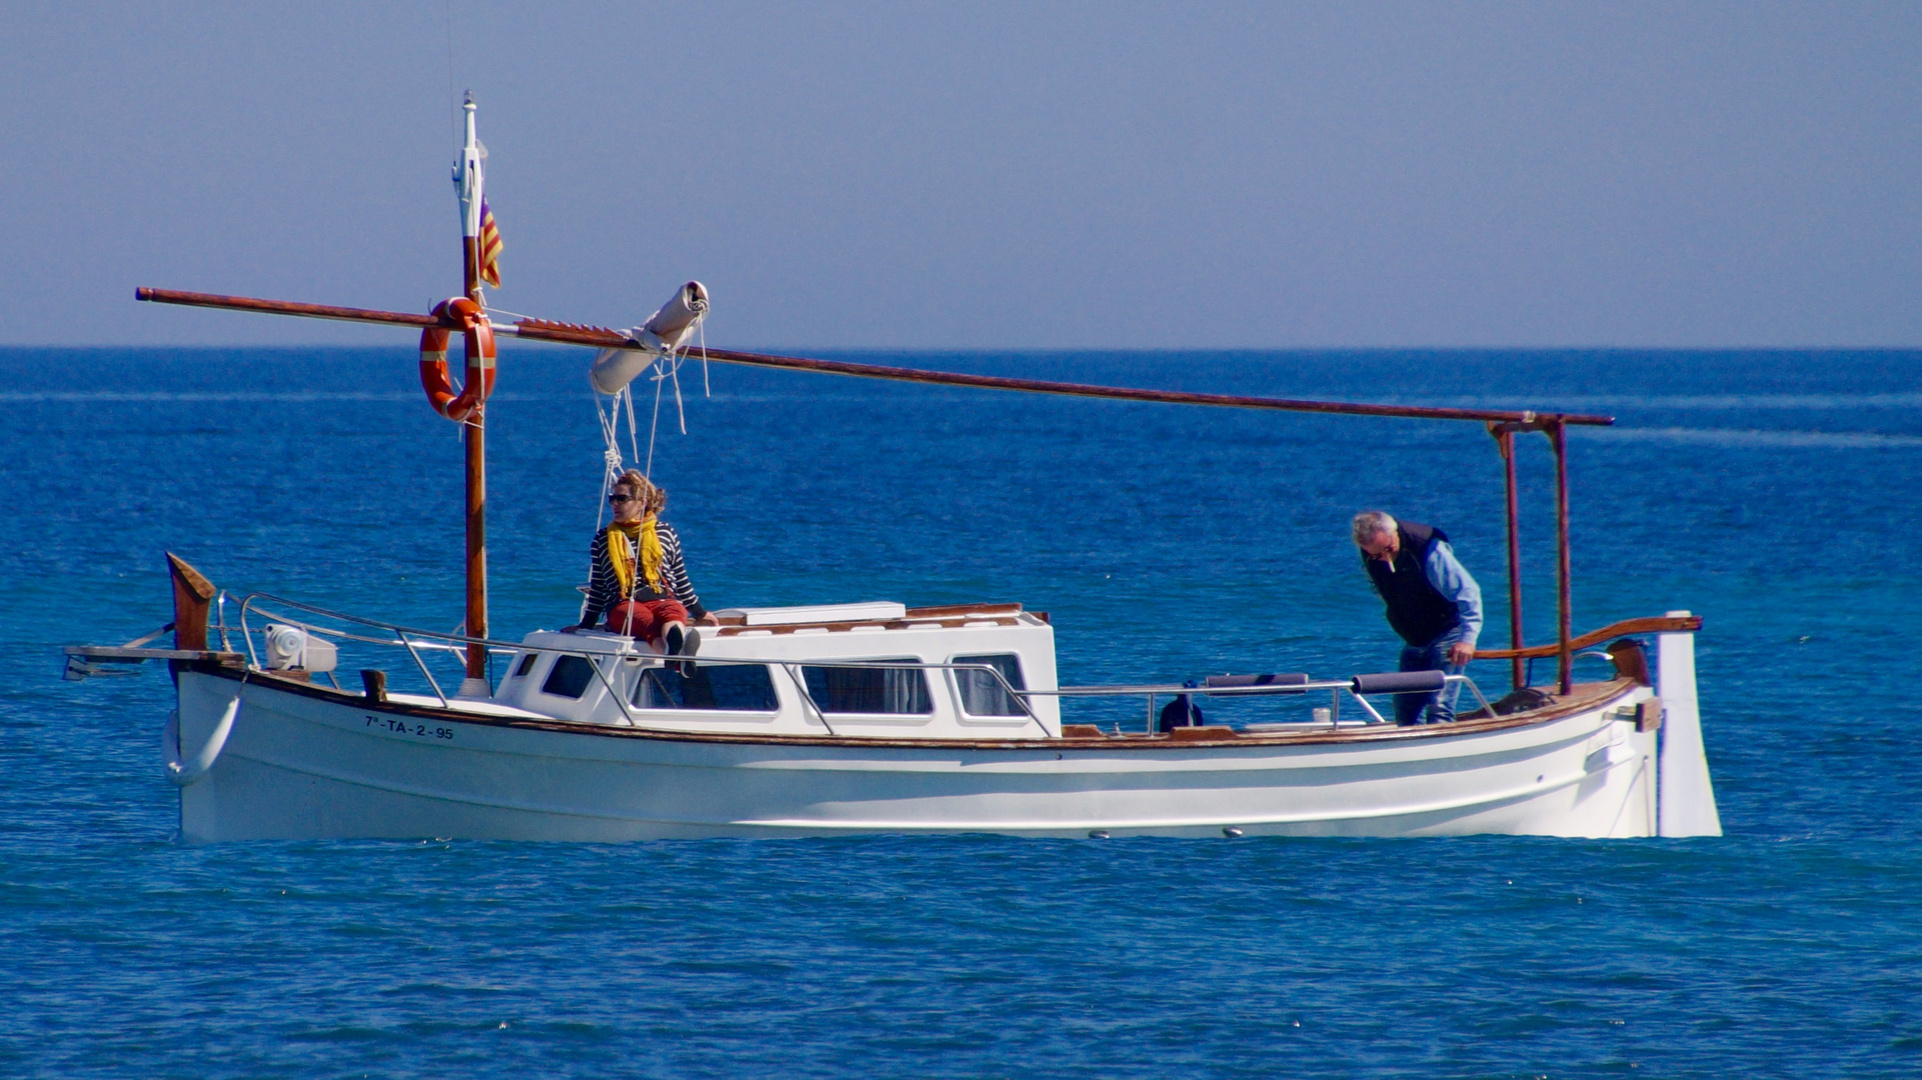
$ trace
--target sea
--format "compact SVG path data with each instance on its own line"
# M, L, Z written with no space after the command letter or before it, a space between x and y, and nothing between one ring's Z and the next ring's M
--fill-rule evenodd
M65 683L62 645L129 642L171 618L163 550L180 554L237 597L256 590L443 631L462 621L462 458L458 430L426 406L411 340L372 349L0 349L0 1077L1918 1077L1922 1071L1922 352L1904 351L873 352L826 354L870 363L1233 394L1612 414L1616 424L1569 434L1575 627L1687 609L1705 620L1697 645L1704 736L1725 836L1693 839L1026 839L967 835L581 844L422 840L187 844L158 746L172 691L165 669ZM1064 682L1180 680L1223 671L1306 671L1332 677L1393 668L1398 650L1346 533L1351 514L1372 507L1444 528L1489 598L1485 640L1508 641L1501 458L1480 424L1274 413L1037 396L742 368L696 361L642 391L624 461L650 460L707 606L1016 600L1051 614ZM488 415L492 630L507 638L576 620L606 449L582 350L507 345ZM1548 641L1555 626L1553 457L1542 436L1519 439L1525 640ZM1478 685L1506 689L1505 663L1472 666Z

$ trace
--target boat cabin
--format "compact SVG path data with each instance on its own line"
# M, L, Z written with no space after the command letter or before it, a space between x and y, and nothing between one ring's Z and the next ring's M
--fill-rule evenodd
M1044 615L1023 611L1018 603L911 608L891 602L775 608L735 608L716 612L719 627L699 627L700 646L693 660L664 657L650 645L625 636L595 631L535 631L524 637L492 699L498 704L566 721L670 730L767 735L820 735L947 739L1040 739L1060 736L1059 702L1052 696L1024 697L1014 692L1058 690L1052 627Z

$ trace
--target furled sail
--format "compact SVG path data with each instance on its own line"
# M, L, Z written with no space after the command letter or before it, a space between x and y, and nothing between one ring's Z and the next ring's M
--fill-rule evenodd
M612 395L624 388L661 355L676 353L691 339L709 311L709 298L706 288L699 281L690 281L679 288L674 296L639 327L623 332L628 342L624 347L601 349L593 362L590 377L595 389L600 393Z

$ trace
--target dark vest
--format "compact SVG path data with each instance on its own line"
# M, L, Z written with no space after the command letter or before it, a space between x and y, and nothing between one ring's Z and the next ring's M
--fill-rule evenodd
M1456 603L1439 593L1426 578L1425 559L1434 543L1448 539L1441 530L1412 522L1398 522L1399 546L1391 574L1380 560L1363 557L1365 568L1376 589L1385 601L1387 620L1408 645L1424 647L1458 624L1461 617Z

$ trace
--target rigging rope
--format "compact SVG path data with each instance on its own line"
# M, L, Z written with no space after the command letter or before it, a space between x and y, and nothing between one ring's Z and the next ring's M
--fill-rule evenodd
M647 452L643 457L638 444L638 425L634 405L633 380L602 402L602 394L595 394L596 413L604 444L603 455L604 471L600 497L597 501L596 532L603 527L608 507L606 499L625 467L620 445L621 413L626 413L630 460L642 464L642 473L651 483L653 460L658 441L659 414L666 383L672 382L679 432L687 435L685 404L678 377L679 369L688 357L684 352L670 349L654 354L647 376L655 385ZM703 395L712 397L703 324L697 324L703 368ZM526 318L502 309L489 309L518 318Z
M633 403L633 396L630 388L623 388L622 395L625 405L628 421L630 448L631 455L634 460L639 460L640 456L638 449L637 438L638 426L634 418Z
M650 438L644 473L651 481L651 466L656 442L662 385L662 381L658 376L653 379L656 387L650 430ZM657 360L657 370L659 365Z

